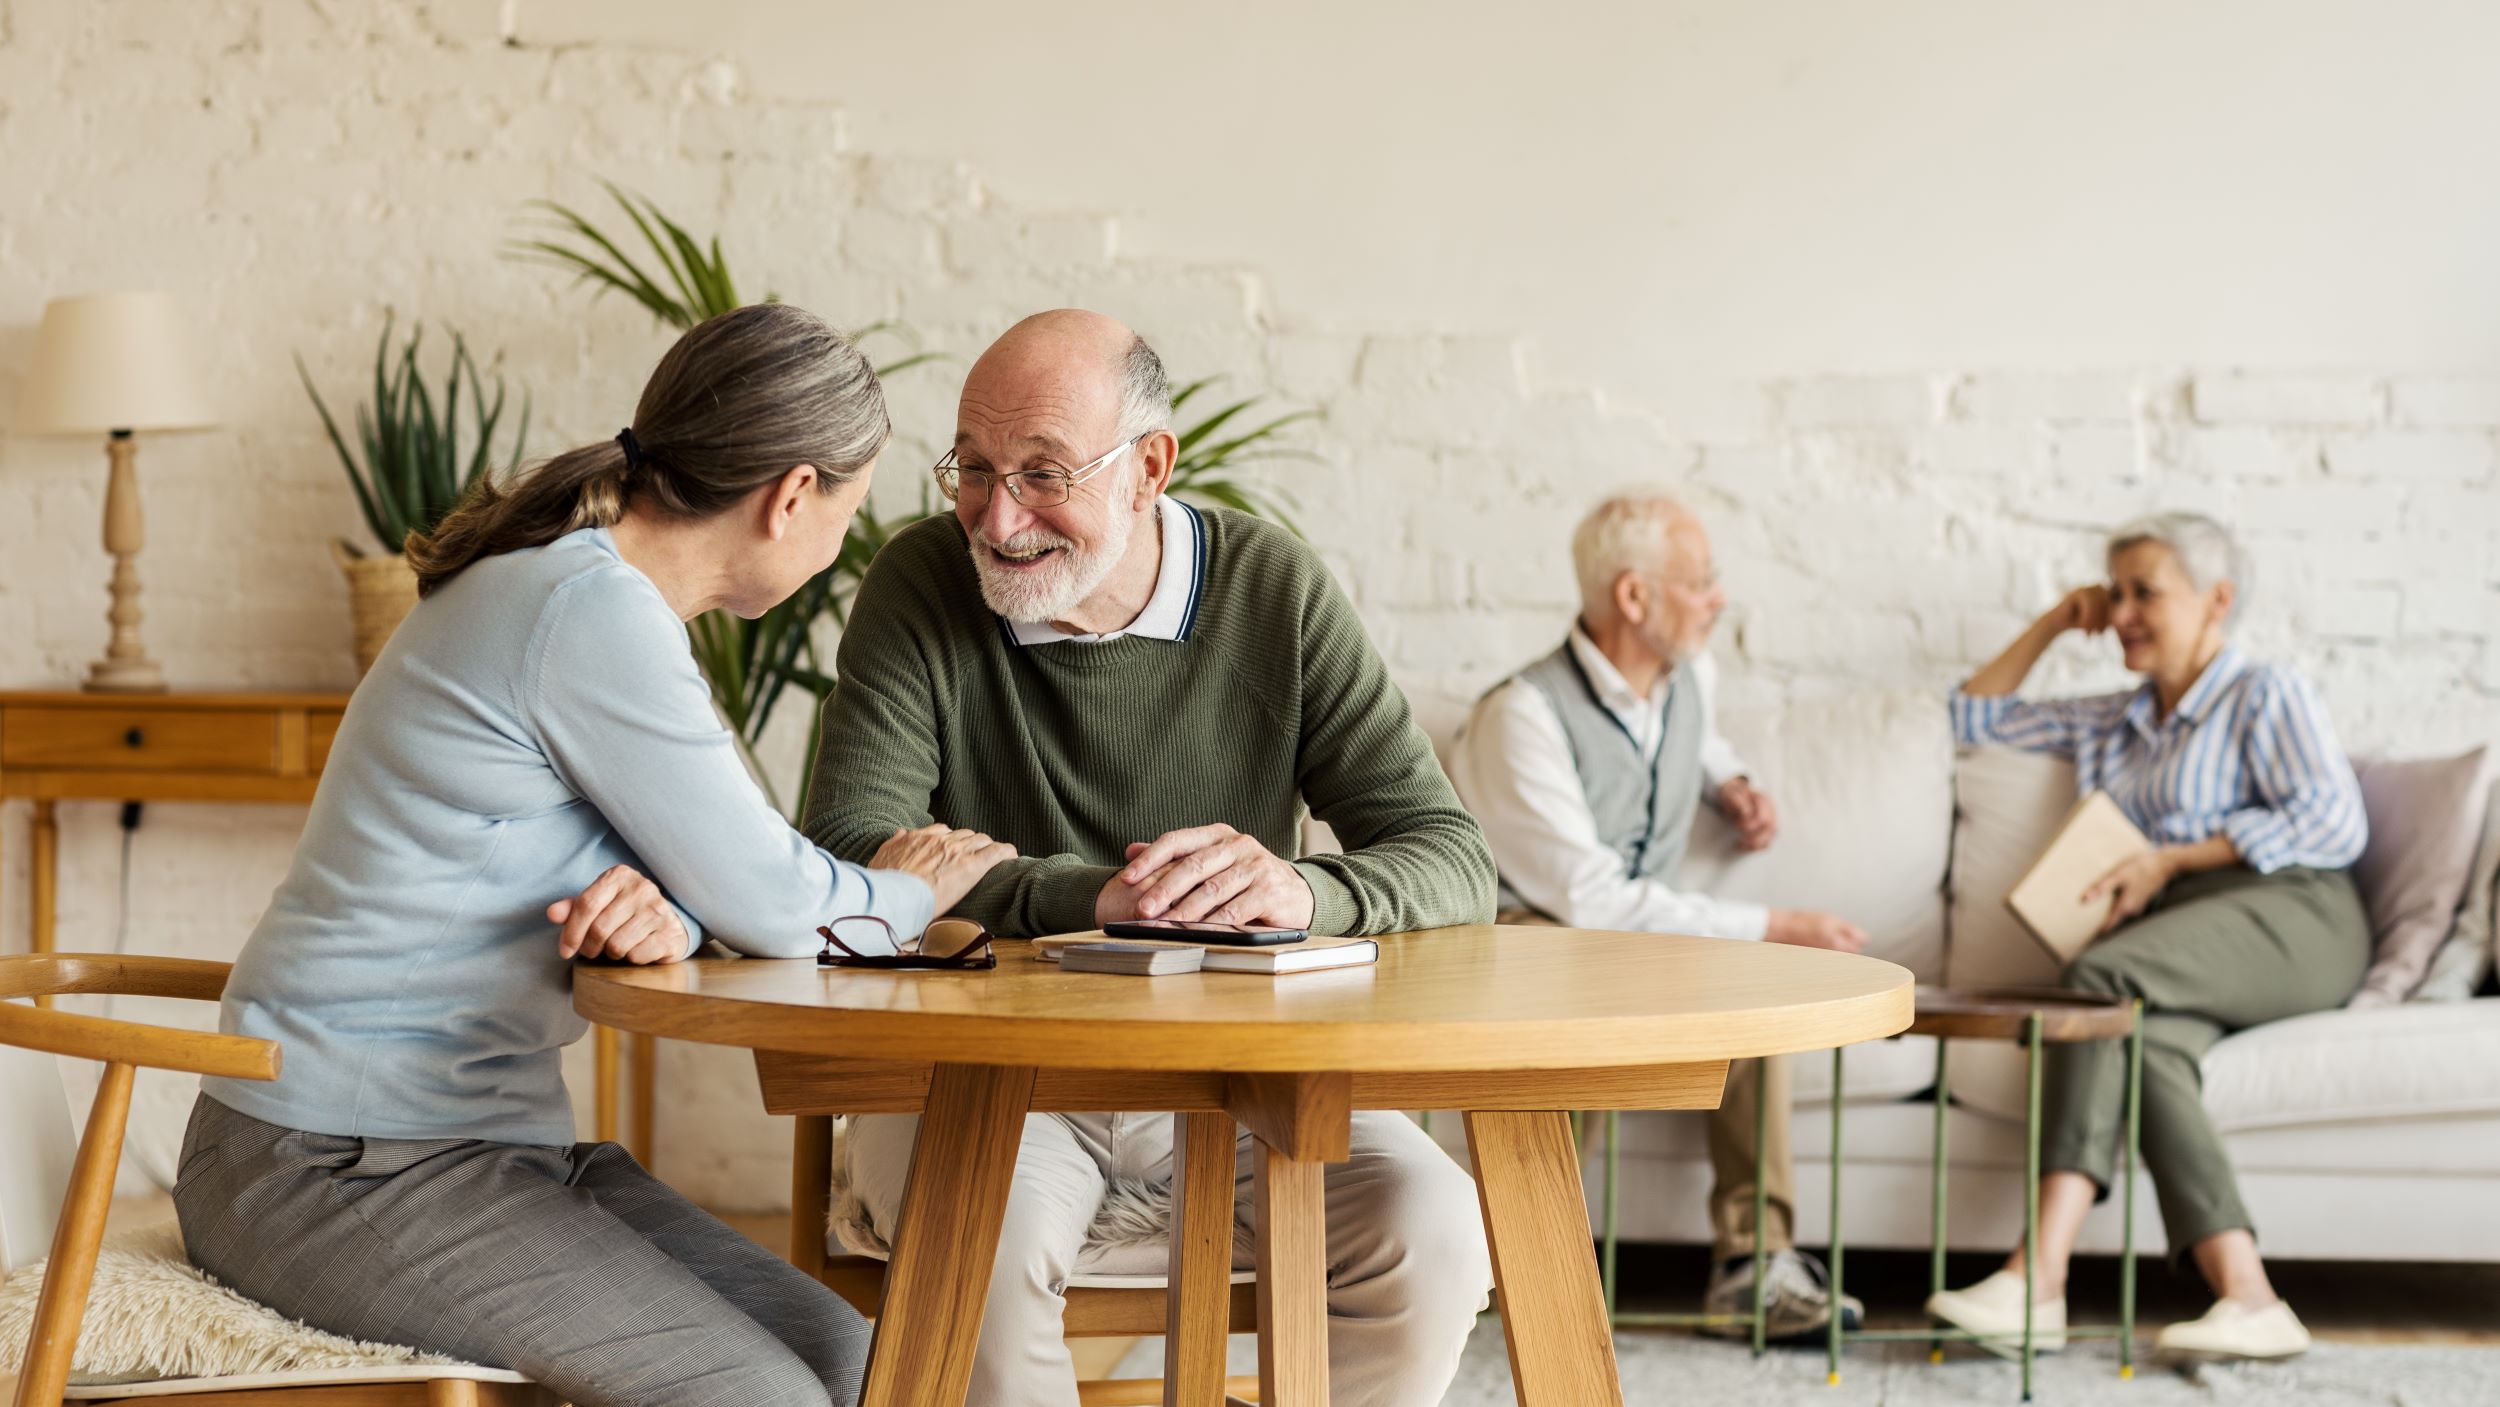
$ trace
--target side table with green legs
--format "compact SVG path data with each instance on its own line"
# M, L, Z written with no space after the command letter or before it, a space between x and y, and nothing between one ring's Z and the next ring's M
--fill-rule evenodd
M1921 987L1916 993L1916 1016L1906 1033L1936 1038L1935 1109L1931 1180L1931 1285L1944 1290L1949 1097L1948 1056L1953 1039L2020 1040L2026 1049L2027 1081L2025 1148L2025 1320L2019 1348L2023 1402L2031 1401L2035 1345L2031 1276L2039 1230L2042 1123L2042 1057L2044 1044L2117 1039L2128 1041L2128 1076L2123 1157L2120 1324L2113 1327L2068 1327L2068 1339L2116 1336L2120 1345L2120 1377L2132 1378L2136 1275L2134 1236L2135 1185L2139 1154L2142 1049L2141 1006L2135 1001L2052 988L1959 991ZM1835 1303L1843 1291L1842 1201L1843 1050L1833 1050L1830 1281ZM1944 1342L1999 1338L1940 1326L1923 1330L1846 1332L1835 1314L1829 1333L1829 1382L1838 1383L1843 1340L1924 1340L1940 1361Z
M1743 1324L1749 1327L1753 1353L1758 1357L1765 1351L1767 1327L1766 1245L1761 1230L1767 1214L1767 1188L1763 1171L1768 1101L1758 1093L1755 1102L1753 1201L1753 1293L1750 1311L1743 1315L1691 1312L1623 1312L1617 1307L1618 1273L1617 1189L1619 1166L1620 1111L1605 1112L1605 1156L1601 1196L1600 1265L1604 1301L1609 1321L1617 1327L1723 1327ZM1757 1080L1767 1079L1769 1064L1771 1057L1754 1061ZM1582 1133L1584 1114L1573 1115L1575 1139ZM1838 1290L1834 1287L1834 1322L1838 1322Z

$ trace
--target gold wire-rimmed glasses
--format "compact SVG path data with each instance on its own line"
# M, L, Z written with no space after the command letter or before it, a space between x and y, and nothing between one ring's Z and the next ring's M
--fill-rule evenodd
M817 958L818 965L883 969L984 970L996 968L995 936L976 920L945 917L932 922L920 936L910 939L899 938L889 922L872 914L840 917L816 930L825 943ZM893 950L885 953L861 950L881 944Z
M1056 507L1066 502L1075 486L1093 477L1144 438L1142 434L1119 445L1074 471L1052 468L1005 472L966 468L957 463L957 451L951 448L931 470L943 495L951 502L970 500L976 504L987 501L996 483L1003 481L1012 500L1026 508Z

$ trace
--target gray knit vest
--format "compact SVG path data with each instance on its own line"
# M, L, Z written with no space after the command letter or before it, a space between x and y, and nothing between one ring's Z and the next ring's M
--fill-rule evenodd
M1670 671L1665 680L1663 739L1654 762L1644 758L1629 732L1605 706L1567 643L1512 677L1542 692L1559 717L1600 841L1618 854L1628 878L1649 879L1668 873L1683 856L1700 792L1700 753L1704 737L1701 702L1687 670ZM1525 902L1504 881L1498 899L1503 908L1523 907Z

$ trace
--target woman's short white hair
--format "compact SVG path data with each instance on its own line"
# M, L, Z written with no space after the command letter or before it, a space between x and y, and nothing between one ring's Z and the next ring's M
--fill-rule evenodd
M2113 558L2129 548L2148 542L2168 547L2197 591L2209 590L2218 581L2234 582L2234 599L2225 624L2236 623L2248 599L2251 587L2249 562L2237 541L2221 523L2205 515L2186 512L2162 512L2139 518L2117 529L2108 539L2107 556Z
M1671 548L1670 527L1690 514L1677 499L1659 490L1636 490L1613 494L1592 508L1576 527L1571 542L1574 567L1584 609L1611 608L1613 584L1625 570L1653 577L1662 571Z

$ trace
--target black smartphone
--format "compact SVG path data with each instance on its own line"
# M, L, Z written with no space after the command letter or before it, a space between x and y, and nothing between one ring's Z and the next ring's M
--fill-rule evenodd
M1305 929L1273 928L1203 921L1179 921L1154 919L1109 922L1103 925L1103 931L1109 936L1182 941L1231 946L1268 946L1296 942L1308 937Z

